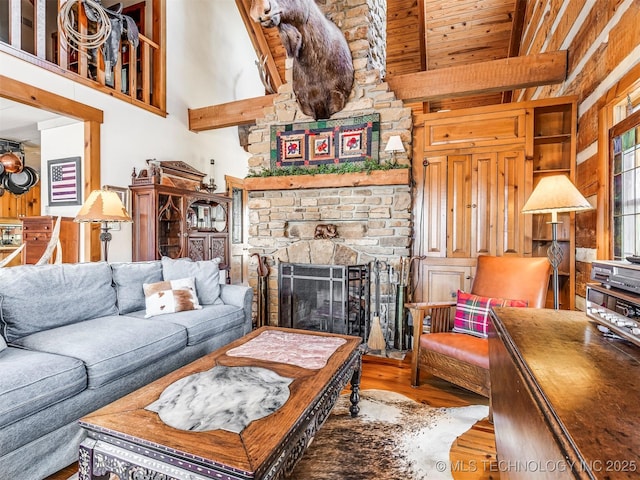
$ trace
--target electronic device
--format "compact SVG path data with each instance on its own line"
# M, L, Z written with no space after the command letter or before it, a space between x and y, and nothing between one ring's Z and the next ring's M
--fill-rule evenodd
M615 261L597 260L592 262L591 278L599 282L604 286L624 290L632 293L636 295L640 295L640 265L633 263L621 261Z
M588 317L598 323L598 329L606 336L614 338L622 338L640 346L640 295L634 294L605 285L593 285L587 285L586 292L586 313Z

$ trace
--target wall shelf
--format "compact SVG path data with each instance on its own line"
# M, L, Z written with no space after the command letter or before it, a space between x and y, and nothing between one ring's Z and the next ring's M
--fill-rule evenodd
M403 169L375 170L369 173L365 172L336 174L299 175L262 177L250 177L244 179L244 186L249 191L283 190L296 189L325 188L344 187L367 186L400 185L408 185L410 181L410 168Z

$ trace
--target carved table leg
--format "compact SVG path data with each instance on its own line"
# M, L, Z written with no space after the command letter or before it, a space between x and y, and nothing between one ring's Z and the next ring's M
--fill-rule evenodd
M361 368L361 361L359 361L357 366L353 373L351 380L351 388L350 403L351 401L350 412L352 417L356 417L358 414L360 409L358 405L360 398L359 392L360 386Z

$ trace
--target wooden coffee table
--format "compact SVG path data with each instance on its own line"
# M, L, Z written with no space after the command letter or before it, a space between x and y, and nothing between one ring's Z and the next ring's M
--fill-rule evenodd
M263 327L212 353L207 355L83 418L80 423L89 436L80 444L79 461L79 480L92 480L113 472L118 478L209 479L277 479L286 478L328 416L345 386L351 381L351 415L357 415L361 364L360 338L270 327ZM207 422L216 422L228 412L224 410L223 415L208 415L217 404L236 405L251 411L271 406L271 391L286 395L272 412L261 418L248 421L246 426L209 429ZM192 415L170 415L173 407L206 411L205 419L193 421ZM266 378L254 390L244 382L256 372ZM159 403L165 409L157 412L148 409ZM225 392L228 377L230 384L241 382ZM246 412L242 411L233 418L242 420ZM202 385L215 376L215 384Z

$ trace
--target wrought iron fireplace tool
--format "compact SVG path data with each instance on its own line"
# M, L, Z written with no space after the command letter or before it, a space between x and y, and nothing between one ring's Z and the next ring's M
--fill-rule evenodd
M370 350L380 350L384 356L386 353L386 343L380 322L380 274L381 262L376 259L373 263L372 269L374 274L375 302L375 311L372 320L369 337L367 343Z
M258 253L254 253L250 256L257 256L258 260L258 264L257 271L258 275L257 292L257 327L267 326L269 322L268 315L268 278L270 270L265 257L261 257Z

